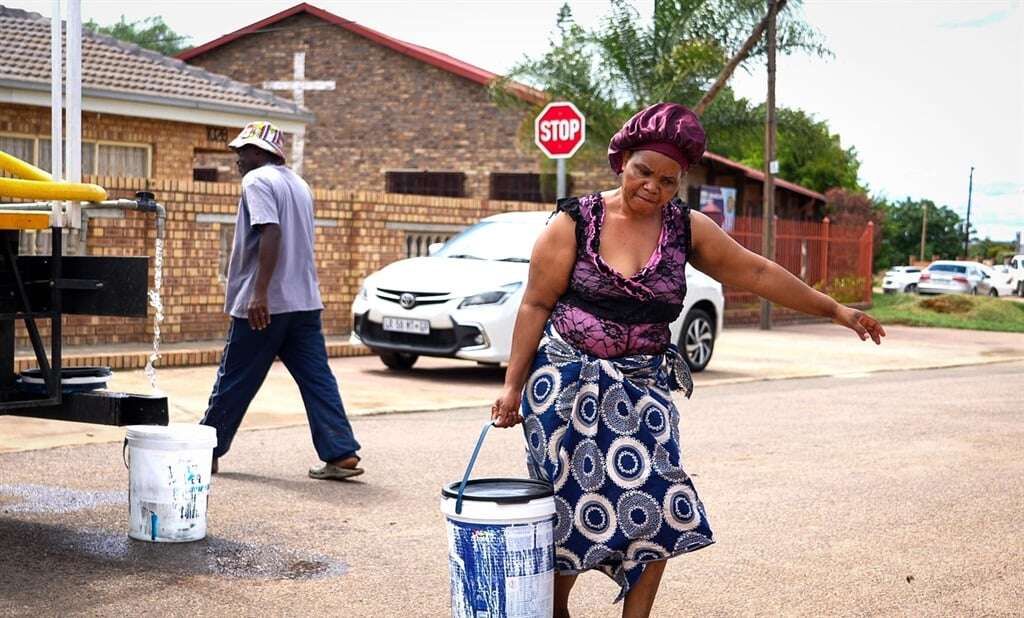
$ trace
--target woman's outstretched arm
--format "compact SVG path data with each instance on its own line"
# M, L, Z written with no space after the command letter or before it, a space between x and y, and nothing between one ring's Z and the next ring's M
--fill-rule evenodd
M836 323L855 331L862 340L870 338L878 345L885 334L884 328L876 319L861 311L842 305L830 297L812 288L781 266L742 247L709 218L701 213L690 211L692 256L688 259L692 265L720 282L752 292L774 303L812 315L830 318Z

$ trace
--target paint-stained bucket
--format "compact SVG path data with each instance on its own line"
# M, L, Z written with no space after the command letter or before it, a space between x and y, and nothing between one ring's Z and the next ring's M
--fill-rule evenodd
M442 489L441 511L446 516L451 586L451 614L453 618L549 618L553 613L554 555L553 532L555 509L552 489L549 483L527 479L487 478L468 480L488 427L488 423L481 434L462 481L449 484Z
M158 542L186 542L204 539L207 528L207 507L211 476L212 450L217 444L216 430L212 427L195 424L173 424L166 426L128 426L125 445L129 470L129 536L134 539Z

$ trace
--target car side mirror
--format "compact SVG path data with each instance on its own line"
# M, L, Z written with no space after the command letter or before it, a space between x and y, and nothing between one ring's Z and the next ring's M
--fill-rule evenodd
M432 243L428 245L428 256L431 256L435 254L443 247L445 243L441 242L435 242L437 243Z

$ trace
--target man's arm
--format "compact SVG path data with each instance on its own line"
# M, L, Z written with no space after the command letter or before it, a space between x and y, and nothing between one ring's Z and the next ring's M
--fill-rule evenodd
M268 290L270 282L278 261L280 244L281 232L279 225L269 223L256 226L260 231L258 259L258 265L253 295L248 307L248 317L251 328L258 330L262 330L270 324L270 316L268 308Z

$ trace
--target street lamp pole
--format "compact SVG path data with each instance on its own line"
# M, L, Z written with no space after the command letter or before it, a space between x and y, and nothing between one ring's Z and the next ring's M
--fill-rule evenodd
M775 97L776 49L776 18L778 6L777 0L768 0L767 47L767 69L768 87L766 103L765 150L762 225L762 255L771 260L775 258L774 241L774 211L774 175L778 173L776 158L776 120ZM760 329L769 331L772 327L772 305L766 300L760 299Z
M971 203L973 183L973 175L974 167L971 166L970 171L968 200L967 209L967 213L964 231L964 258L968 256L970 233L970 225Z

